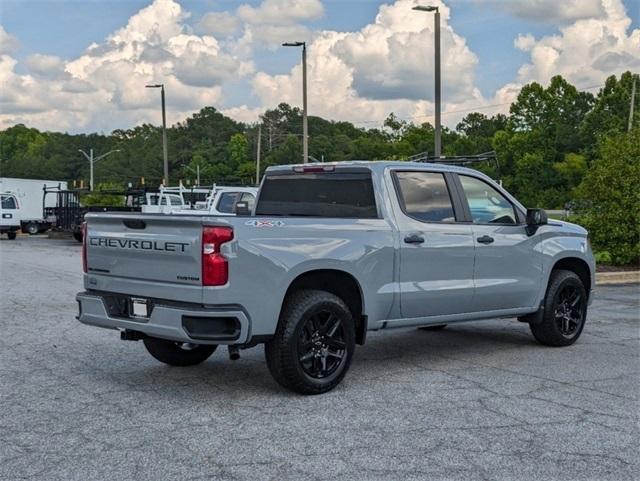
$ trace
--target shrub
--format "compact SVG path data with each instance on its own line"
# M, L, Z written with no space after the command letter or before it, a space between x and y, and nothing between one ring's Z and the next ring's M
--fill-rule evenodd
M625 264L638 263L640 255L640 127L627 133L613 135L604 139L600 146L599 158L594 161L577 190L578 199L576 212L578 216L578 222L589 230L591 242L595 251L609 253L613 264Z

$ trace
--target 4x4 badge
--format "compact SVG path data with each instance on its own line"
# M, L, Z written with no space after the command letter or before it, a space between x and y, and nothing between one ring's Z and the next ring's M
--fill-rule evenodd
M278 220L250 220L246 221L245 225L250 226L262 228L261 227L269 228L274 227L281 227L285 225L284 221Z

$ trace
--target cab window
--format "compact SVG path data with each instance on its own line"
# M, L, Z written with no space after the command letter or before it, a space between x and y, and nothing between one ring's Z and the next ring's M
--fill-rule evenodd
M218 212L231 214L235 212L236 199L238 196L238 192L226 192L221 194L220 199L218 202L217 208Z
M3 195L5 196L1 196L1 203L2 209L15 209L17 208L15 199L13 196L9 196Z
M484 181L477 178L463 175L458 175L468 203L472 218L474 223L479 224L517 224L517 217L513 206L510 201L494 188Z
M240 196L239 202L247 202L248 208L251 212L253 210L255 203L255 197L252 193L246 192L241 194L241 198Z
M412 171L400 171L395 174L399 190L402 207L405 213L410 217L423 222L445 222L450 223L455 222L454 211L449 191L443 174L434 172Z

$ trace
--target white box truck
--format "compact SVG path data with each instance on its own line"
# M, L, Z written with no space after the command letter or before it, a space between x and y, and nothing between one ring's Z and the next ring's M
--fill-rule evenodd
M50 228L50 223L44 217L44 207L56 207L56 196L44 196L44 187L53 188L67 189L67 182L55 180L27 179L0 177L0 191L4 194L13 194L17 200L18 208L15 214L19 217L21 230L26 233L33 234L46 231Z

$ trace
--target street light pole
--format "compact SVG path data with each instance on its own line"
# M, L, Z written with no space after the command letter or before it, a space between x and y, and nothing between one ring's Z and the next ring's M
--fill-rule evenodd
M257 151L256 160L256 185L259 185L260 181L260 174L261 152L261 124L259 124L258 127Z
M412 10L427 12L435 12L434 19L434 31L435 39L434 43L435 59L435 150L435 157L438 158L441 156L441 63L440 30L440 16L439 7L435 6L415 6Z
M288 42L281 44L286 47L302 47L302 54L303 98L303 163L308 163L309 159L308 144L309 137L308 136L308 125L307 102L307 67L306 46L306 42Z
M164 183L165 187L169 185L169 177L168 154L167 140L166 127L166 118L165 97L165 93L164 84L155 84L151 85L146 85L146 88L161 88L161 97L162 119L162 130L163 152Z
M94 162L93 157L94 157L93 153L93 149L90 149L89 164L90 162L90 191L94 191Z
M90 166L90 191L94 191L94 164L98 161L104 158L112 153L119 152L121 151L118 149L112 150L94 159L94 150L91 148L88 155L82 148L77 150L82 153L89 162Z

